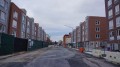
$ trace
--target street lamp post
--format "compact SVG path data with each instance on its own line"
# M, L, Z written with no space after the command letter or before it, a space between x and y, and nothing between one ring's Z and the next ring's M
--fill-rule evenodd
M70 26L64 25L65 26L72 29L73 31L74 29L74 28Z
M73 29L72 30L73 32L74 28L70 26L66 25L63 26ZM74 41L74 32L73 34L73 40L72 39L71 37L71 44L72 42L72 41Z

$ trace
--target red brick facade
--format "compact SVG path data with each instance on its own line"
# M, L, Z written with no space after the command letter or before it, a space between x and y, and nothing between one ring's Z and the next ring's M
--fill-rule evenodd
M108 27L109 31L108 32L108 43L109 43L108 47L110 47L112 51L113 50L120 50L120 43L119 45L120 41L120 0L105 0L105 4L106 14L107 22L109 26Z
M68 42L67 44L67 38L70 38L71 40L71 34L66 35L68 34L64 35L63 38L63 46L66 47L67 47Z
M38 40L38 35L41 35L37 33L40 31L38 31L39 29L39 24L37 23L34 24L34 29L35 39Z
M18 7L13 3L11 3L10 10L9 23L8 29L9 27L8 32L10 35L13 35L17 37L20 37L21 35L21 21L22 17L21 12L22 12L20 8Z
M86 48L87 47L88 48L89 46L89 50L91 47L91 49L96 48L100 48L100 47L103 42L107 42L108 40L107 36L108 38L107 30L108 32L108 25L106 21L106 18L104 17L90 16L89 16L85 18L87 19L85 20L83 28L84 32L83 35L84 33L84 38L81 39L85 40L83 42Z

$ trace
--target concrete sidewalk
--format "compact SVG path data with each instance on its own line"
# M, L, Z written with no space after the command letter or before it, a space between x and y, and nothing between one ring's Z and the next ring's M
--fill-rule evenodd
M0 55L0 60L8 58L14 56L20 55L28 52L23 51L25 52L20 52L7 55L1 56Z

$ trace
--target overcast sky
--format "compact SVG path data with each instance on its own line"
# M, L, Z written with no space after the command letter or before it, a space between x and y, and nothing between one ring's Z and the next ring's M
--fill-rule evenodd
M57 41L63 38L63 35L68 33L72 31L72 29L64 26L65 25L70 26L74 28L80 24L80 22L83 22L84 21L86 16L105 16L105 13L104 0L12 0L13 2L21 8L25 8L27 11L27 15L31 17L34 17L35 21L36 22L40 24L40 26L42 26L46 32L50 35L52 40Z

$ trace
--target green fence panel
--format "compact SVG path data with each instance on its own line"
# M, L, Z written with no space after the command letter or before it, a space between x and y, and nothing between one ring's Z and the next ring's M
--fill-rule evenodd
M0 55L5 55L10 54L14 52L14 37L13 36L1 33L0 34Z
M41 45L43 45L42 41L34 40L30 40L32 41L28 42L29 46L28 44L28 51L30 51L42 48L44 47Z
M43 48L48 47L49 43L47 42L43 42Z

